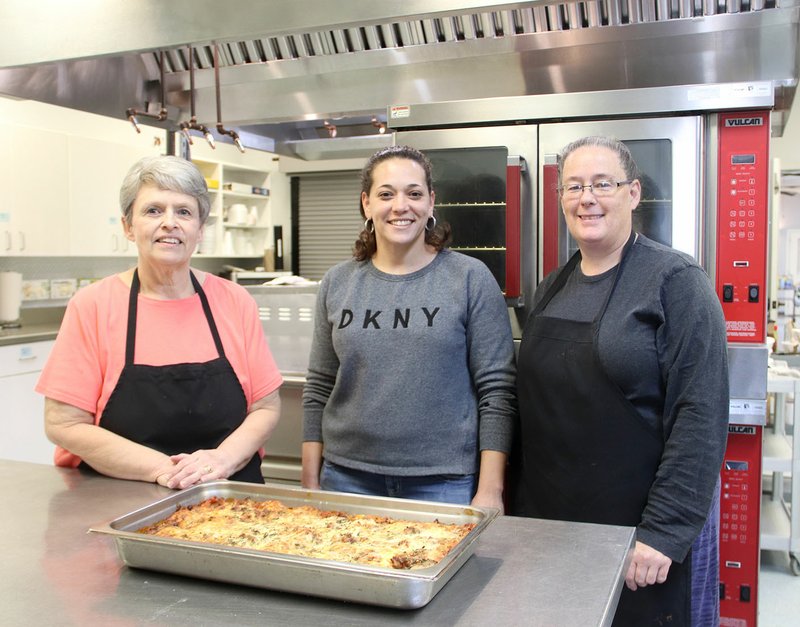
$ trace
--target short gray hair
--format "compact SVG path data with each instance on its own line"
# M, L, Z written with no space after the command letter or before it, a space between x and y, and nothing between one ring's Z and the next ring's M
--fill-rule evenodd
M122 183L119 196L121 213L126 223L130 225L132 217L132 206L142 186L153 185L163 190L182 193L194 198L198 204L201 224L205 224L210 212L210 202L206 181L201 172L191 161L172 155L143 157L130 168Z
M632 180L640 178L639 170L628 147L620 141L613 138L602 136L586 136L572 142L563 148L558 157L558 178L560 183L562 179L563 169L563 163L570 154L576 150L583 147L601 147L606 148L616 153L625 172L626 180Z

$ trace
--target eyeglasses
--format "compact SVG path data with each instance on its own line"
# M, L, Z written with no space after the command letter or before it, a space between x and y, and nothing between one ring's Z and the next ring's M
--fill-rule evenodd
M596 197L609 196L615 193L620 186L632 183L632 179L618 182L611 180L601 179L590 184L584 185L577 183L571 183L557 187L559 192L563 197L577 197L582 195L584 189L588 188L591 193Z

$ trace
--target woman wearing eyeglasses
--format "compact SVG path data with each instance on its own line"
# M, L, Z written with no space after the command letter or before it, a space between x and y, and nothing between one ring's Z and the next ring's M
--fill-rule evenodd
M613 625L717 625L719 620L717 544L718 478L726 442L729 405L725 324L719 302L706 273L688 256L633 232L632 215L640 200L641 186L632 156L623 143L604 137L585 137L567 146L559 156L560 199L567 226L580 249L567 264L546 277L536 292L534 308L524 328L518 363L518 389L520 420L519 452L514 461L515 512L527 516L636 527L636 544Z

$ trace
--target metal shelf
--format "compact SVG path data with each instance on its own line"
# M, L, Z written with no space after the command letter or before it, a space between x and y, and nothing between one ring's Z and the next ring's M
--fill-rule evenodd
M790 551L791 543L791 529L788 515L782 501L775 501L767 498L762 501L760 528L760 549L783 551Z
M765 431L763 442L763 454L762 471L765 473L779 472L787 475L791 475L792 467L792 447L791 438L781 434Z
M771 495L765 495L762 501L760 527L760 548L768 550L785 551L789 553L793 574L800 575L800 500L800 443L795 435L795 430L800 422L800 378L768 372L768 392L772 397L774 404L772 425L764 428L762 460L762 472L771 479ZM784 481L786 477L790 478L791 486L787 499Z

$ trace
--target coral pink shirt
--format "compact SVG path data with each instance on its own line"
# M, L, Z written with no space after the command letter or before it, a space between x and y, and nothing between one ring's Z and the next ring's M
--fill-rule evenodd
M79 290L69 303L51 354L36 385L36 391L52 399L75 406L94 415L96 424L100 422L103 411L124 367L129 289L117 274ZM282 384L282 378L267 345L255 301L241 286L207 273L202 284L227 357L242 386L248 406L277 389ZM156 300L139 294L134 363L158 366L180 363L193 363L210 361L218 356L198 295L176 300ZM57 465L76 466L80 459L57 447L55 459Z

